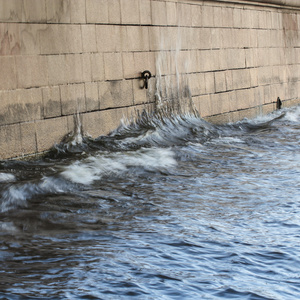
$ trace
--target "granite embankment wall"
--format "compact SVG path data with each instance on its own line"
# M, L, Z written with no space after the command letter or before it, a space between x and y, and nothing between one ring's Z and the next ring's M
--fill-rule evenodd
M177 60L184 62L184 70L187 74L195 106L199 109L201 116L213 120L235 120L247 115L255 116L259 111L266 112L275 109L275 100L280 97L286 105L298 102L300 86L299 66L300 62L300 5L298 0L234 1L162 0L0 0L0 160L41 152L48 149L74 128L74 114L80 112L84 131L95 137L107 133L118 126L121 118L130 115L136 107L142 108L144 103L155 102L156 62L163 52L164 61L173 56L175 48ZM149 90L141 89L141 73L149 69L154 77L149 80ZM161 65L161 75L175 74L175 67Z

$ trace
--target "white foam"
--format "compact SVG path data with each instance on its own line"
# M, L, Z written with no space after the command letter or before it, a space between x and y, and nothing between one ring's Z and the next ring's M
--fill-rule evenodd
M88 185L93 183L94 181L99 180L104 176L121 176L130 170L128 169L136 166L148 171L160 171L167 170L176 165L176 161L174 158L174 153L169 149L149 148L151 149L143 149L133 152L102 153L80 162L76 162L69 166L68 165L61 174L63 177L73 182Z
M0 173L0 182L12 182L16 180L14 179L16 179L14 175L9 173Z
M288 111L285 116L285 119L291 122L299 122L300 120L300 106L296 107L296 109Z

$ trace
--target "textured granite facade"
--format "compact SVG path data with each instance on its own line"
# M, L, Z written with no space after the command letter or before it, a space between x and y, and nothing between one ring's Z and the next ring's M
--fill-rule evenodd
M107 133L118 126L121 118L128 116L137 108L142 109L144 104L155 102L155 82L158 77L176 76L177 72L185 74L190 86L194 103L202 117L215 121L237 120L245 116L253 116L260 112L267 112L275 110L277 96L287 105L298 103L300 87L300 9L298 1L289 0L241 1L155 0L0 0L0 160L45 151L74 128L74 113L80 112L84 131L95 137ZM149 69L154 77L150 79L148 90L141 88L141 73Z

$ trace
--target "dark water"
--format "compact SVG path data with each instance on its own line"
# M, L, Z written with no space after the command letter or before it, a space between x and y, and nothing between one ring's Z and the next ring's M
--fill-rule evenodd
M213 126L194 116L170 117L145 115L135 124L120 127L110 135L93 140L79 135L67 139L65 143L58 146L45 158L29 162L17 162L5 161L0 164L0 186L1 190L0 217L0 299L300 299L300 108L296 107L264 117L221 126Z

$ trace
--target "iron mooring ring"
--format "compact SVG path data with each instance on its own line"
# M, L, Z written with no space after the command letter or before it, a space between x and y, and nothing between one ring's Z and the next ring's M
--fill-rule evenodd
M143 81L144 79L144 84L143 88L148 89L148 81L152 76L150 71L146 70L141 73L142 77Z

